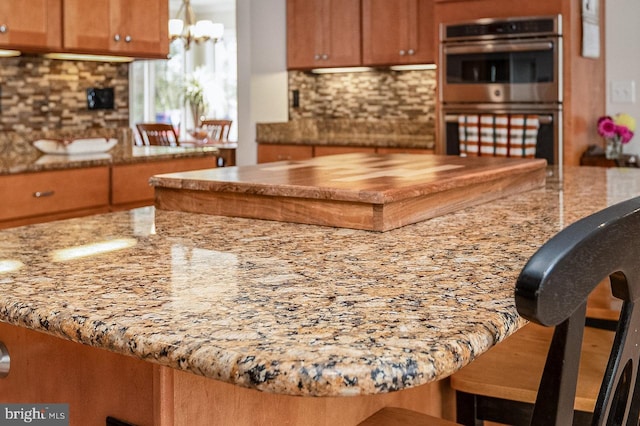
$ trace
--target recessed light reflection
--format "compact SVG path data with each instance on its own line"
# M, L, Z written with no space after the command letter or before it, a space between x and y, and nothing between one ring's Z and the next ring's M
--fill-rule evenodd
M132 238L122 238L96 243L73 247L64 249L56 250L52 252L53 262L62 262L87 257L99 255L132 247L137 244L137 240Z
M25 265L21 262L16 260L6 259L0 259L0 274L5 273L14 272L22 268Z

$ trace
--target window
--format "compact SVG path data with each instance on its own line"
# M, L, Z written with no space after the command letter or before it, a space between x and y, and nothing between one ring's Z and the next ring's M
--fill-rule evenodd
M132 128L138 122L164 122L174 124L181 138L187 137L187 132L195 127L192 109L186 98L190 84L196 82L201 86L204 99L204 110L200 113L206 118L230 119L234 122L229 136L229 140L237 140L237 97L236 42L235 29L226 26L223 38L216 43L210 41L199 44L192 42L188 50L179 39L171 44L170 60L144 60L132 62L130 70L130 121Z

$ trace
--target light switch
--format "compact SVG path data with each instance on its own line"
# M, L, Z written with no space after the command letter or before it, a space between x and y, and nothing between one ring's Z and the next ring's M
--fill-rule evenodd
M611 102L616 103L635 103L635 81L631 80L625 81L611 81Z

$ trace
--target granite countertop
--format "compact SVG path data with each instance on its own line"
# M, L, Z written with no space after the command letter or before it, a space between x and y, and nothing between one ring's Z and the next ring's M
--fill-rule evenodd
M563 182L550 175L545 187L476 206L384 233L256 220L143 209L0 230L0 320L20 326L215 379L264 391L293 395L338 396L381 393L411 387L448 376L523 325L514 307L513 290L515 279L528 258L547 239L572 222L606 206L640 194L640 170L565 167Z
M89 129L76 131L70 130L60 131L21 133L17 132L7 132L0 134L0 175L89 167L139 163L177 158L186 158L206 156L212 156L218 153L218 148L213 146L201 147L175 147L153 146L142 147L134 146L131 128L120 128L118 129ZM76 137L113 137L118 139L118 144L107 153L60 155L44 154L32 145L32 141L44 138L74 138Z
M376 121L364 121L341 119L316 120L310 119L300 119L282 123L257 123L256 128L256 139L258 143L280 144L316 145L377 147L394 148L434 149L435 143L435 131L433 122L425 121L394 120Z

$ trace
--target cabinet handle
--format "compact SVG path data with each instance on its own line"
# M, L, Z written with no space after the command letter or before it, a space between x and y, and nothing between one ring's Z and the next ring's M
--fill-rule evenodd
M7 32L8 30L8 26L4 24L2 25L0 25L0 33L4 33L3 34Z
M126 43L130 43L132 41L132 37L130 35L126 35L128 36L125 36L125 41Z
M400 50L399 53L400 56L404 56L406 54L405 50Z
M47 191L37 191L33 193L33 197L38 198L40 198L52 196L55 194L55 191L51 190Z
M414 55L415 54L415 50L413 49L409 49L407 53L410 55Z
M115 34L114 37L114 41L119 42L121 38L120 34Z
M10 369L10 356L8 350L4 343L0 341L0 379L8 376Z
M327 54L323 54L322 56L322 60L328 60L329 56Z

